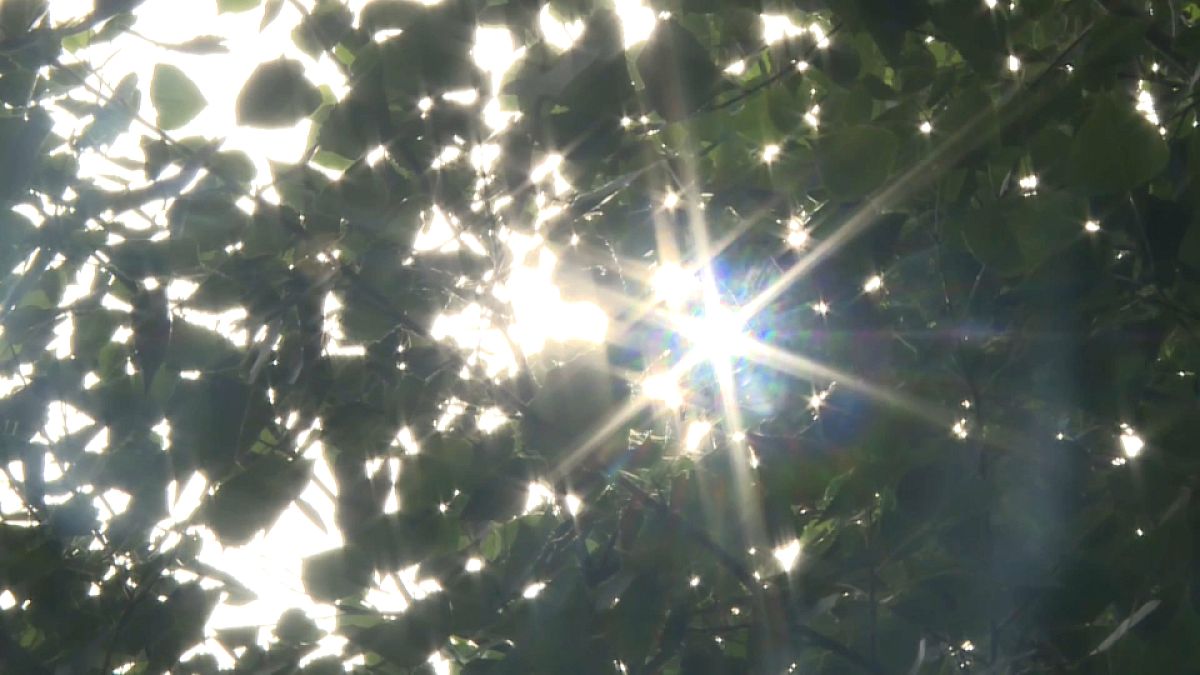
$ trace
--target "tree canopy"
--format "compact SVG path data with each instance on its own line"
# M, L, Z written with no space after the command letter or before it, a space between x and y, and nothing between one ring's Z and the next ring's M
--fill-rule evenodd
M24 674L563 674L1200 672L1200 502L1200 340L1200 3L1192 0L440 0L96 0L71 15L58 0L0 0L0 269L0 415L0 671ZM265 577L242 572L247 550L277 554ZM304 605L269 601L271 584L293 585ZM198 32L187 17L202 13L232 32Z

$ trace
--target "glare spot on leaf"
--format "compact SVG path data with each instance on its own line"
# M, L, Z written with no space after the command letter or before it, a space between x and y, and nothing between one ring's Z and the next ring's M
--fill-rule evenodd
M951 432L957 438L961 440L966 439L969 435L968 421L964 418L961 418L952 425Z
M586 25L580 18L568 22L559 19L552 10L552 5L548 3L541 8L538 17L538 26L547 44L560 51L565 51L571 48L583 33Z
M553 490L546 484L534 481L530 483L528 487L527 497L523 512L527 514L545 506L554 504L555 496Z
M771 164L777 159L781 153L781 149L779 145L775 144L769 144L763 148L761 155L762 161L767 164Z
M1160 119L1155 106L1155 102L1153 96L1145 87L1144 81L1139 81L1139 88L1135 108L1147 121L1156 126L1160 124Z
M773 552L773 556L784 571L791 571L795 566L801 553L801 543L797 540L793 540L785 544L775 548Z
M698 451L701 445L709 436L713 428L712 423L706 420L698 420L690 423L685 434L684 441L684 450L688 453L694 453Z
M466 411L466 404L457 398L451 398L442 405L442 414L435 423L435 429L439 431L444 431L450 428L454 421Z
M1144 441L1129 425L1122 425L1122 431L1120 437L1120 443L1122 451L1126 458L1131 459L1137 458L1141 453L1146 445Z
M627 49L647 40L653 32L658 19L653 9L645 5L639 0L616 0L615 9L622 27L624 47Z
M583 502L578 496L572 493L569 493L564 496L564 502L568 513L572 516L578 516L583 507Z
M819 128L820 124L820 104L815 104L804 114L804 120L806 124L815 129Z
M526 599L532 599L538 596L543 591L546 586L546 582L536 582L526 586L522 592L522 597Z
M1019 179L1018 184L1022 191L1027 195L1035 193L1039 184L1039 180L1036 174L1027 174Z
M677 409L683 404L683 393L676 378L668 373L659 373L647 377L642 384L642 389L645 396L651 400L659 402L669 409Z
M482 411L479 415L476 423L479 430L485 433L490 433L498 429L509 421L508 416L498 407L493 406Z
M830 40L822 26L816 23L812 23L809 27L809 31L816 42L816 46L820 49L824 49L828 48L830 44Z
M793 23L788 15L778 14L761 14L763 41L769 45L782 40L799 37L805 32L804 28Z

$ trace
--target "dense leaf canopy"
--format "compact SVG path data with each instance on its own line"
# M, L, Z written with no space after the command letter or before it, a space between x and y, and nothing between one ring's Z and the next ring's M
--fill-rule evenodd
M192 673L558 674L1200 672L1200 504L1192 504L1200 469L1200 138L1200 3L1190 0L488 0L301 0L97 0L76 16L57 15L58 0L0 0L0 269L0 431L0 672L25 674ZM162 35L145 17L195 8L252 28L238 37L196 32L182 19ZM247 551L271 551L282 559L263 581L238 568ZM273 575L296 587L302 603L266 602ZM258 33L286 36L287 49L250 51ZM138 49L138 66L118 70L106 57ZM238 607L265 607L268 618L239 619Z

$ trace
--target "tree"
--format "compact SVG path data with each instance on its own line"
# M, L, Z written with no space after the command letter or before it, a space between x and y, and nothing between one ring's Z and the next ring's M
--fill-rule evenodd
M0 4L0 268L0 383L0 670L16 673L533 673L844 673L1197 672L1200 549L1195 549L1200 301L1200 137L1196 132L1200 2L1047 0L656 1L642 7L604 2L471 2L216 0L221 12L256 12L263 27L292 19L296 46L342 70L345 92L317 86L296 57L265 61L237 89L236 124L260 129L313 123L302 161L269 166L213 137L180 136L213 97L186 67L161 62L150 80L105 81L86 49L113 40L139 41L204 62L228 47L210 34L177 43L138 32L139 1L99 0L84 18L53 22L48 0L3 0ZM341 545L302 561L304 591L335 613L339 649L314 658L326 631L299 609L285 608L265 641L250 629L205 631L214 608L250 598L256 589L198 554L206 537L235 548L253 539L290 507L323 521L301 494L328 465ZM367 598L381 576L414 566L438 588L386 612ZM143 154L114 179L79 167L132 133ZM478 58L482 35L508 35L523 52L503 75ZM193 514L172 519L171 494L197 475L208 487ZM233 328L202 327L188 312L241 311ZM446 315L486 326L478 335L447 328Z

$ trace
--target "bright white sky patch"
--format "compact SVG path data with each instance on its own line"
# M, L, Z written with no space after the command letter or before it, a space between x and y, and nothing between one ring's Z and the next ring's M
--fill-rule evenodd
M69 404L62 401L54 401L47 405L47 421L43 431L47 439L52 443L56 443L67 435L76 433L93 424L94 420Z
M20 494L8 480L8 476L0 471L0 513L10 516L22 513L24 509L24 502ZM18 482L23 479L22 463L14 461L8 465L8 470Z
M661 403L669 409L678 409L683 403L683 392L676 378L666 372L647 377L642 384L642 389L645 396L650 399Z
M343 546L343 541L334 518L334 503L318 482L331 490L336 490L336 482L324 457L320 443L313 443L304 456L315 460L312 478L299 497L310 505L323 522L324 529L312 520L294 503L287 507L273 526L244 546L223 548L206 530L201 530L203 544L199 559L233 574L258 596L253 602L238 606L223 604L217 607L208 624L209 630L247 625L273 625L281 612L290 608L302 609L324 630L334 630L333 609L312 600L304 590L300 575L302 561L305 557Z
M197 56L160 49L128 33L109 43L89 47L71 56L77 59L101 65L99 77L111 87L127 74L137 73L142 96L140 115L151 122L156 116L148 94L154 67L159 62L181 67L203 92L208 104L195 119L171 135L180 138L196 134L225 139L224 149L245 151L256 164L259 185L270 181L269 160L293 164L302 156L311 124L306 120L285 129L257 129L235 125L235 101L241 85L259 64L284 56L303 62L306 76L316 84L329 85L337 96L348 90L343 76L330 56L323 55L314 60L294 45L290 33L300 18L296 9L286 2L277 20L260 32L261 12L217 14L217 2L148 2L137 7L135 30L165 43L181 43L200 35L215 35L223 37L230 53ZM142 157L138 136L149 131L134 125L134 134L125 134L103 152L83 152L80 172L88 178L107 173L123 174L108 161L108 157ZM52 109L57 132L70 134L86 125ZM74 0L54 0L52 12L58 14L59 4L71 6ZM88 80L93 87L101 84L94 76ZM75 3L90 9L91 2Z

